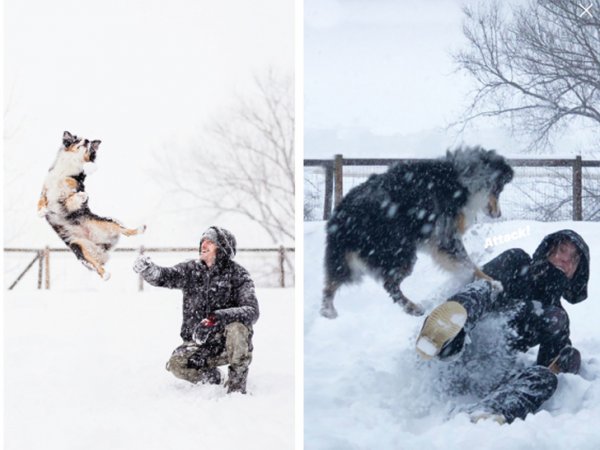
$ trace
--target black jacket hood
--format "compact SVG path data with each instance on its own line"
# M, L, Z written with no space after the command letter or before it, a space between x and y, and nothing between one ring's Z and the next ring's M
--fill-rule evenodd
M217 258L226 261L233 259L237 251L237 243L234 235L230 231L220 227L215 226L211 226L202 235L199 246L201 249L202 242L204 239L208 239L216 243L221 251L217 253Z
M567 240L574 244L578 249L580 253L580 261L574 276L569 280L565 289L562 295L568 302L574 304L582 301L587 298L587 286L589 278L589 266L590 260L589 247L580 235L572 230L567 229L555 232L546 236L535 251L533 255L533 264L547 261L548 254L552 250L556 243L563 240Z

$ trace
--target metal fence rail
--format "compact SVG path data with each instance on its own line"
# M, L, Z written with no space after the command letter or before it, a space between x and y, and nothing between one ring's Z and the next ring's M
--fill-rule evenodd
M43 284L45 289L50 289L51 283L51 272L50 257L51 253L67 253L72 251L67 248L54 248L46 247L42 249L36 248L4 248L4 253L30 253L34 255L32 259L8 288L10 290L14 289L15 287L30 270L38 261L37 288L41 290ZM287 273L286 268L289 254L295 252L294 247L287 247L281 246L277 248L243 248L237 249L237 254L272 254L277 258L278 278L278 287L285 287L293 284L293 273ZM142 247L119 247L112 251L119 253L135 253L142 254L154 252L155 253L168 253L197 252L199 248L189 247ZM144 290L144 280L140 275L138 278L138 291Z
M338 153L333 159L310 159L304 160L305 174L305 181L313 187L312 191L305 191L305 205L307 199L320 202L323 210L322 219L328 220L334 207L340 202L347 187L343 180L352 177L352 168L361 166L373 169L372 173L384 170L394 163L403 162L407 163L432 160L427 158L420 159L410 158L358 158L346 159ZM514 167L521 168L529 167L548 168L566 168L570 170L571 174L570 178L572 214L572 220L583 220L584 188L584 168L600 168L600 161L584 160L579 156L573 159L508 159L509 164ZM311 179L306 168L319 168L319 174ZM355 175L356 178L364 179L366 175Z

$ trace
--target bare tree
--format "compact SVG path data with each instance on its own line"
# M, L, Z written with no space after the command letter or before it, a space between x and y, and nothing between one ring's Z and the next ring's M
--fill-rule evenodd
M16 99L16 90L13 85L6 93L4 107L4 133L3 137L4 145L3 158L4 168L4 181L3 188L5 221L4 222L4 245L9 244L24 235L26 230L38 219L33 205L23 201L25 188L32 165L31 154L25 152L21 152L16 141L22 133L26 117L18 112L18 103Z
M468 48L454 55L456 62L478 82L472 101L461 123L465 124L480 117L501 117L509 120L515 131L531 136L530 148L542 148L548 145L551 135L574 120L582 119L597 128L600 124L600 10L587 12L574 0L529 0L524 4L502 7L500 2L494 1L476 8L465 7L463 30L469 44Z
M320 220L316 215L317 209L318 211L319 200L321 200L321 190L319 185L311 180L305 177L304 180L304 184L305 188L304 193L304 200L303 207L304 205L303 218L304 221L311 221Z
M254 77L255 92L252 96L240 99L231 110L214 121L203 134L200 144L191 148L188 154L179 158L180 164L176 165L172 159L160 158L161 170L167 170L174 174L166 179L170 188L187 196L192 201L191 208L209 208L220 214L229 213L243 215L261 226L275 243L294 239L294 116L293 83L290 77L279 77L270 71L263 77Z

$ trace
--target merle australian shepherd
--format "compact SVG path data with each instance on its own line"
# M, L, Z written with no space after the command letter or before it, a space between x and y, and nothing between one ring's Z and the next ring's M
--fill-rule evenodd
M84 181L93 165L101 141L80 138L66 131L63 135L63 143L54 163L51 167L45 180L40 200L38 202L38 214L46 219L54 230L85 266L97 272L106 281L110 276L103 267L108 259L110 250L117 244L120 234L131 236L145 231L145 226L134 229L127 229L114 219L98 216L91 212L88 206L88 196L85 190Z
M409 300L400 289L401 282L411 273L416 261L417 250L427 250L441 266L451 271L470 270L478 278L488 278L470 259L462 243L463 233L481 209L489 216L495 218L500 216L499 196L504 187L513 178L513 171L504 158L492 151L476 147L456 150L437 160L396 164L383 174L371 175L367 181L350 190L335 209L326 229L327 235L325 255L325 282L321 312L323 316L334 319L337 315L333 302L335 293L341 285L360 279L361 272L365 271L382 281L386 290L395 302L401 305L408 314L423 315L423 308Z

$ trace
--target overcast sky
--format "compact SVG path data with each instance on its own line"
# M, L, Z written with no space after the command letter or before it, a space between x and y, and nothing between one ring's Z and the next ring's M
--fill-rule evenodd
M496 121L479 122L460 136L457 129L447 129L448 125L456 121L469 103L469 93L475 86L472 79L457 69L451 54L465 46L466 40L462 33L463 5L479 4L479 0L433 0L411 1L379 0L305 0L305 158L329 157L336 152L351 157L423 157L441 155L448 147L464 143L498 149L501 153L519 156L527 143L513 136ZM556 147L561 148L560 155L571 156L580 151L585 142L579 134L572 134Z
M88 138L102 140L98 160L98 171L88 178L92 211L114 217L133 227L141 221L148 223L148 238L151 243L165 238L173 219L160 217L156 209L162 195L147 170L152 152L164 151L176 158L181 147L193 141L207 122L231 105L235 98L247 93L254 75L264 73L268 67L290 74L294 74L294 8L292 0L222 0L218 1L166 0L6 0L4 12L5 38L5 158L6 210L9 214L19 209L29 218L35 207L46 172L53 161L64 129ZM47 239L49 227L44 222L32 222L35 238ZM201 220L193 225L199 228L209 225ZM16 174L25 177L15 181Z
M307 128L362 127L377 133L411 133L443 123L461 102L467 84L454 74L449 52L463 41L460 27L461 13L459 2L446 0L413 2L391 1L305 0L306 21L305 70L306 110L305 121Z
M27 230L25 241L35 245L54 237L50 228L33 214L45 174L53 160L64 130L102 142L98 159L98 171L87 179L91 208L99 214L113 216L134 227L142 221L150 226L145 240L157 244L169 238L184 240L199 233L191 227L206 227L210 214L191 223L183 213L167 214L172 205L150 172L153 153L159 151L178 159L180 150L194 141L203 126L249 88L253 76L270 66L287 73L294 73L294 25L304 25L304 90L305 158L327 157L340 152L348 156L435 156L462 142L495 148L507 155L517 155L525 145L496 124L473 129L460 137L444 128L456 119L466 104L472 81L457 71L450 53L465 44L461 29L463 0L304 0L305 18L295 18L293 0L225 0L221 1L165 0L5 0L5 44L4 88L5 94L5 211L10 216L4 228ZM580 150L579 133L570 133L570 141L557 156L571 156ZM253 237L256 230L237 218L218 219L244 233Z

